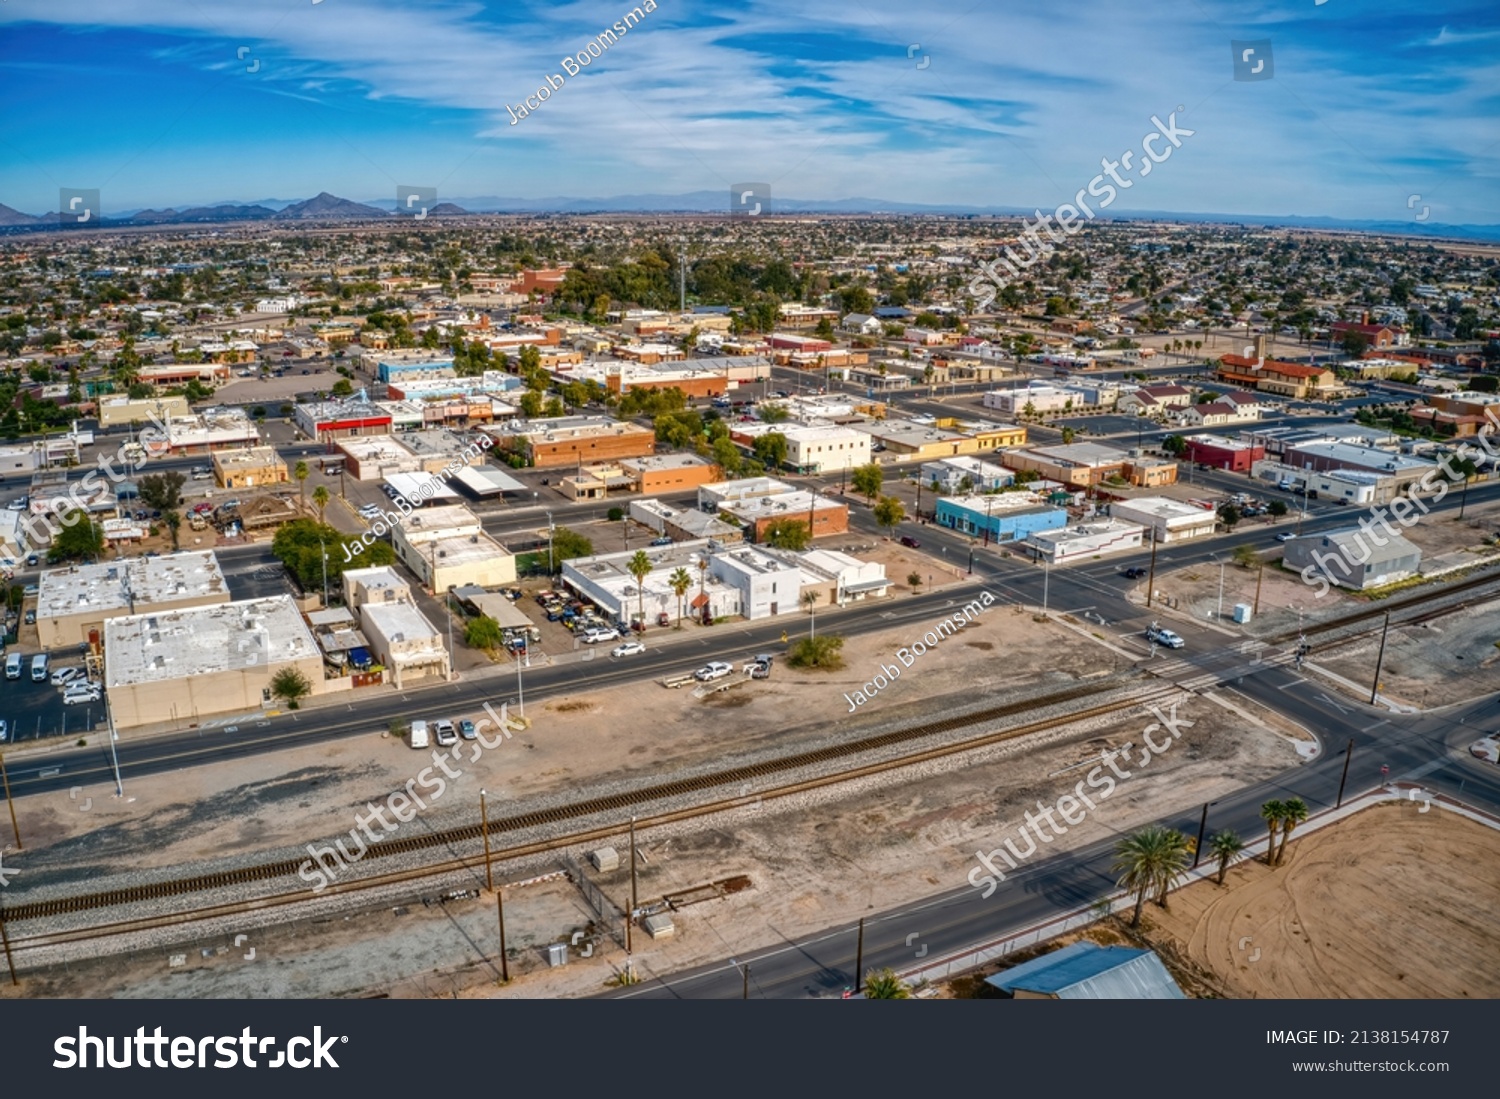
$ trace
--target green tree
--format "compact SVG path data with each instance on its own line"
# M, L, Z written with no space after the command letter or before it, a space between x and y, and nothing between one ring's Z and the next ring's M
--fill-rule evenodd
M345 568L359 568L393 564L397 558L390 543L377 540L367 546L360 542L346 539L349 535L306 517L285 524L276 534L272 542L272 553L287 569L304 591L321 590L325 567L324 556L326 551L326 574L331 588L336 587Z
M911 993L909 988L892 969L869 970L864 979L864 994L866 999L911 999Z
M1239 566L1247 569L1259 564L1258 551L1251 545L1242 545L1235 548L1232 554L1232 559Z
M755 438L753 448L756 457L772 470L779 469L785 460L788 450L788 442L785 435L779 432L770 432Z
M102 555L105 545L103 528L87 517L80 517L72 526L64 526L53 539L48 555L48 562L55 563L72 560L96 559Z
M810 532L808 524L804 521L790 518L780 518L767 525L765 540L766 544L772 547L794 551L800 551L806 549L810 541Z
M772 424L785 422L790 419L790 412L785 405L778 403L763 403L756 410L758 418L763 422Z
M1210 836L1207 851L1218 863L1217 884L1224 884L1230 864L1241 856L1245 845L1238 835L1233 830L1222 830Z
M473 648L493 651L500 648L503 643L503 631L496 619L486 615L481 615L468 621L465 627L464 637L466 644Z
M901 501L893 496L882 496L875 505L873 511L874 517L878 525L887 528L892 536L896 527L905 519L906 515Z
M668 583L678 601L678 611L676 629L680 630L684 611L684 602L685 596L692 583L692 578L685 568L679 566L669 575Z
M173 550L176 551L179 547L179 533L182 521L182 516L176 509L164 511L163 520L168 529L172 539Z
M326 507L331 497L327 487L321 484L316 486L312 494L315 505L318 510L318 523L325 523L325 515Z
M653 568L650 558L643 550L637 550L628 561L626 566L636 583L638 598L639 621L644 626L645 622L644 609L644 579L649 575Z
M290 709L298 709L300 700L312 693L312 685L300 669L294 666L287 666L278 671L271 679L270 688L273 696L284 700Z
M907 575L907 582L915 595L922 584L922 577L920 573L913 571Z
M883 484L883 470L879 463L873 462L853 468L850 478L853 489L867 497L867 502L872 503L876 495L880 494Z
M330 389L331 396L339 397L346 397L350 396L354 393L352 382L346 378L341 378L334 382Z
M1164 452L1180 459L1187 449L1188 444L1182 436L1173 434L1164 439L1161 445Z
M557 573L561 561L591 556L595 553L590 539L568 528L559 527L554 530L551 540L552 547L551 572Z
M1267 505L1267 511L1270 516L1279 518L1285 516L1289 510L1287 503L1281 500L1272 500Z
M1271 800L1263 803L1260 813L1268 828L1268 846L1266 854L1266 862L1268 866L1275 866L1276 837L1284 815L1284 804L1279 800Z
M1065 445L1071 444L1075 438L1075 430L1071 427L1066 426L1062 428L1061 435L1062 443Z
M790 646L787 656L787 662L790 667L834 671L841 669L845 665L841 654L845 639L837 635L824 634L815 638L801 638Z
M299 459L294 468L293 475L299 484L299 501L305 511L305 483L310 475L310 469L307 462Z
M712 457L715 463L721 467L726 475L732 477L738 474L743 464L743 460L740 449L728 437L722 437L714 440L711 448Z
M1225 503L1218 508L1218 517L1228 530L1232 530L1242 517L1240 510L1234 505L1230 503Z
M153 474L142 477L138 483L138 488L141 500L154 509L165 511L181 506L182 500L181 490L185 482L184 474L170 470L159 474Z
M1282 837L1276 853L1276 866L1281 865L1285 856L1287 844L1294 829L1300 824L1306 821L1308 814L1307 805L1299 798L1292 798L1282 803L1281 823Z

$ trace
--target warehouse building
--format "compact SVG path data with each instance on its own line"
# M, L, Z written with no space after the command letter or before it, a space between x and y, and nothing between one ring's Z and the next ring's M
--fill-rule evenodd
M95 641L106 620L116 616L160 612L230 602L228 587L215 555L208 551L184 551L163 556L126 558L44 571L39 581L36 614L39 639L42 650L67 648Z
M1027 538L1026 547L1040 560L1048 564L1059 564L1141 548L1146 530L1140 525L1115 519L1092 521L1060 529L1036 533Z
M1284 566L1309 576L1321 576L1331 584L1353 590L1363 590L1392 584L1419 574L1421 559L1420 549L1400 535L1375 528L1367 531L1356 526L1343 529L1304 536L1287 541L1284 547Z
M271 682L285 667L300 671L316 694L325 682L321 652L289 595L110 617L103 626L105 681L111 714L118 729L160 723L194 722L213 715L257 710L273 701Z
M1046 502L1032 492L1015 492L993 495L969 495L939 498L934 514L938 525L983 539L985 543L1024 539L1035 533L1061 528L1067 524L1067 510Z
M1164 497L1142 497L1118 501L1110 504L1110 513L1113 518L1143 525L1147 530L1149 538L1159 543L1175 542L1211 535L1217 530L1218 518L1215 511Z
M459 586L493 587L514 582L516 578L515 557L485 533L478 517L461 505L427 507L417 510L391 528L391 541L398 559L410 569L431 592L440 593Z

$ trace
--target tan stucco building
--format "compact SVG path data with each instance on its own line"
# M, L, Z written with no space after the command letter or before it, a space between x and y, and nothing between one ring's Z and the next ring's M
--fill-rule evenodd
M214 553L206 551L185 551L158 557L126 558L45 571L38 584L37 626L41 648L49 651L89 643L91 631L101 630L107 619L120 615L153 613L230 602L228 587Z
M272 446L263 446L232 450L214 451L213 462L215 480L221 488L248 488L289 482L290 478L286 463Z
M322 655L290 596L282 595L268 598L109 618L103 629L106 691L115 727L122 729L160 723L194 722L210 715L254 711L271 702L271 681L284 667L299 669L316 694L325 684Z

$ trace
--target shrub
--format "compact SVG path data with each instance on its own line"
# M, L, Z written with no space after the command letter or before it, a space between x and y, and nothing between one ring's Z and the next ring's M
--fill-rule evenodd
M787 652L787 664L793 667L833 671L840 669L845 665L841 654L845 639L840 636L826 634L818 637L798 639Z

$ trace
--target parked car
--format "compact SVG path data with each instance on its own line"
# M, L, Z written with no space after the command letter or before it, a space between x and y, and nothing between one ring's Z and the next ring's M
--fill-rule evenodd
M458 731L461 738L465 740L477 740L477 731L473 722L467 719L464 719L458 722Z
M445 718L434 723L434 733L437 744L443 747L450 747L458 742L459 738L453 723Z
M612 657L622 657L642 653L646 651L646 646L641 641L631 640L623 643L614 647L611 651Z
M900 544L906 547L915 549L920 548L921 543L916 538L909 536L902 536L899 540Z
M75 666L57 668L51 675L50 681L53 686L66 687L77 679L86 678L86 673L83 668Z
M0 718L0 743L7 741L8 731L8 727L6 721Z
M1154 624L1145 631L1146 638L1153 643L1176 650L1184 647L1185 643L1183 639L1173 631Z
M30 609L25 612L24 620L24 624L29 625L35 624L36 620L36 613L34 609Z
M653 547L670 546L674 544L673 538L663 536L650 541L649 545Z
M732 674L733 668L729 663L715 661L708 664L694 672L694 678L700 681L705 682L716 680Z
M620 636L619 632L612 628L593 627L584 631L581 638L583 642L590 644L618 640Z
M414 749L423 749L429 747L429 735L427 722L423 720L412 720L409 729L409 739L410 747Z
M64 704L71 705L100 702L103 692L97 684L77 684L65 690L62 700Z

